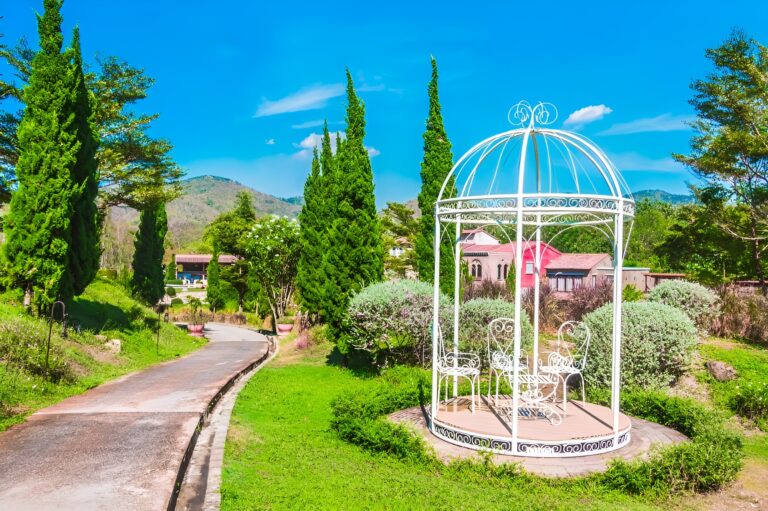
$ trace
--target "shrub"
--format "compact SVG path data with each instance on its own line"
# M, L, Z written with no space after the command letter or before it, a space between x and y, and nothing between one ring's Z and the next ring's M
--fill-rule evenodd
M623 386L646 388L661 388L672 384L683 372L690 362L697 340L695 326L685 314L677 309L660 303L645 302L625 303L622 308L622 346L621 373ZM609 387L611 379L612 324L613 315L612 304L608 304L585 316L584 320L592 334L584 376L588 385L599 387Z
M737 385L735 392L731 399L731 406L735 412L742 416L755 420L760 425L762 429L766 429L766 421L768 421L768 381L758 381Z
M554 331L565 321L561 304L556 298L554 289L547 282L542 282L540 286L539 297L539 328ZM535 301L535 294L531 288L523 291L523 306L530 318L533 316Z
M386 365L390 362L428 364L431 359L431 334L433 289L431 284L410 280L401 280L380 283L369 286L353 297L349 304L346 330L349 344L355 349L369 351L376 365ZM450 322L448 318L450 313L449 299L442 294L441 319L445 333Z
M165 291L167 296L171 297L175 297L177 293L176 294L176 289L173 287L167 287Z
M45 359L48 331L44 323L38 322L22 316L5 320L0 324L0 359L5 360L8 365L25 372L39 376L46 376ZM66 363L56 334L59 330L59 325L53 325L54 334L51 340L47 377L53 382L73 380L74 376L71 369Z
M632 284L629 284L623 288L622 293L622 302L635 302L643 300L645 296L643 292L638 289L637 287Z
M482 361L487 361L488 326L493 319L504 317L514 319L515 307L513 303L505 300L481 298L465 302L460 306L459 319L459 338L461 342L460 349L480 354ZM531 349L533 340L533 330L530 320L526 311L522 309L521 314L522 319L521 324L523 349ZM448 337L445 342L449 342Z
M463 301L468 301L481 298L506 299L510 297L510 292L505 283L503 282L497 282L490 280L483 280L479 281L472 281L464 288Z
M768 298L758 294L740 294L736 288L725 288L720 289L720 312L712 322L711 332L724 337L737 337L759 343L768 344Z
M718 297L713 291L699 284L691 282L670 280L661 283L650 292L648 297L648 301L662 303L677 308L685 313L702 332L708 330L712 318L717 315Z
M347 391L335 398L331 404L332 412L331 427L342 439L372 451L392 454L399 458L423 462L433 460L422 438L414 435L408 428L391 422L384 416L395 411L418 405L420 401L420 393L429 385L427 373L418 369L400 367L384 371L382 378L376 380L366 387Z
M715 412L692 400L668 396L661 392L636 391L622 393L622 409L627 413L674 428L689 437L690 441L654 451L648 460L637 460L633 461L615 460L604 474L596 476L606 487L632 494L653 494L660 495L690 491L705 492L718 490L735 479L742 466L743 458L741 436L725 427L723 421Z
M572 292L566 303L567 316L569 320L580 321L587 314L599 308L605 304L612 302L613 294L613 284L606 279L602 279L594 286L583 286L576 289Z
M171 303L171 305L183 305L184 301L180 298L172 298Z

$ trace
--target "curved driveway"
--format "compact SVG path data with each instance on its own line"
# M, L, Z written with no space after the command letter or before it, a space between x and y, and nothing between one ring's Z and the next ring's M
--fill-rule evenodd
M185 357L125 376L41 410L30 416L26 422L0 434L0 510L151 510L168 508L182 463L206 411L222 389L235 377L261 359L269 351L266 337L253 331L221 324L207 324L206 335L211 341L207 346Z

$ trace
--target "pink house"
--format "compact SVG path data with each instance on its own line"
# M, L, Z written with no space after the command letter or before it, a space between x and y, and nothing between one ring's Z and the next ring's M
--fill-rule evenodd
M472 275L477 281L488 280L496 282L505 282L509 271L514 271L514 258L516 247L516 243L500 243L498 239L481 229L463 230L460 240L463 255ZM523 288L530 288L534 286L534 279L536 246L535 242L525 242L523 249L523 267L521 284ZM560 251L541 241L540 247L542 258L540 271L540 276L545 277L547 267L551 261L557 259L562 255Z

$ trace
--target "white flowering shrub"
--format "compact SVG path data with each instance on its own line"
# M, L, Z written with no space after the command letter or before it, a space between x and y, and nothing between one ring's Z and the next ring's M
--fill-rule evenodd
M716 316L719 308L719 300L717 294L711 290L697 283L679 280L671 280L660 283L648 295L648 301L660 303L674 307L684 312L702 332L709 330L712 319Z
M428 365L431 361L431 335L433 288L429 283L411 280L400 280L374 284L363 289L351 299L347 314L348 344L356 349L370 352L375 363L382 366L389 362ZM441 295L441 325L445 336L449 330L451 310L449 297Z
M697 333L695 325L683 312L673 307L659 303L647 302L624 303L622 311L621 381L623 386L639 388L664 388L674 383L690 363L697 341ZM584 321L592 333L584 376L588 386L609 388L611 381L612 323L613 315L612 304L607 304L585 316Z

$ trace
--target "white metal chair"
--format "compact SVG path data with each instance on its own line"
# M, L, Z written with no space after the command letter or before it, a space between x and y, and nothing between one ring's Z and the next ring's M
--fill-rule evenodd
M506 318L496 318L490 322L488 329L488 341L489 373L488 398L490 401L492 383L495 375L496 384L494 404L498 405L499 387L499 381L506 373L510 373L514 370L513 363L514 324L514 319Z
M441 329L438 325L438 354L437 369L439 377L437 393L439 397L442 383L450 378L465 378L470 381L471 389L471 412L475 413L475 389L476 385L479 394L480 359L475 353L457 352L445 349L444 342ZM446 401L448 401L448 391L450 386L450 382L446 381Z
M578 376L581 380L582 401L585 401L585 384L582 372L586 366L591 333L586 324L582 322L569 321L562 324L558 330L556 350L548 355L546 364L539 365L540 372L558 375L562 381L563 387L563 410L566 411L567 401L567 382L573 376ZM573 355L567 344L575 345L576 356Z

